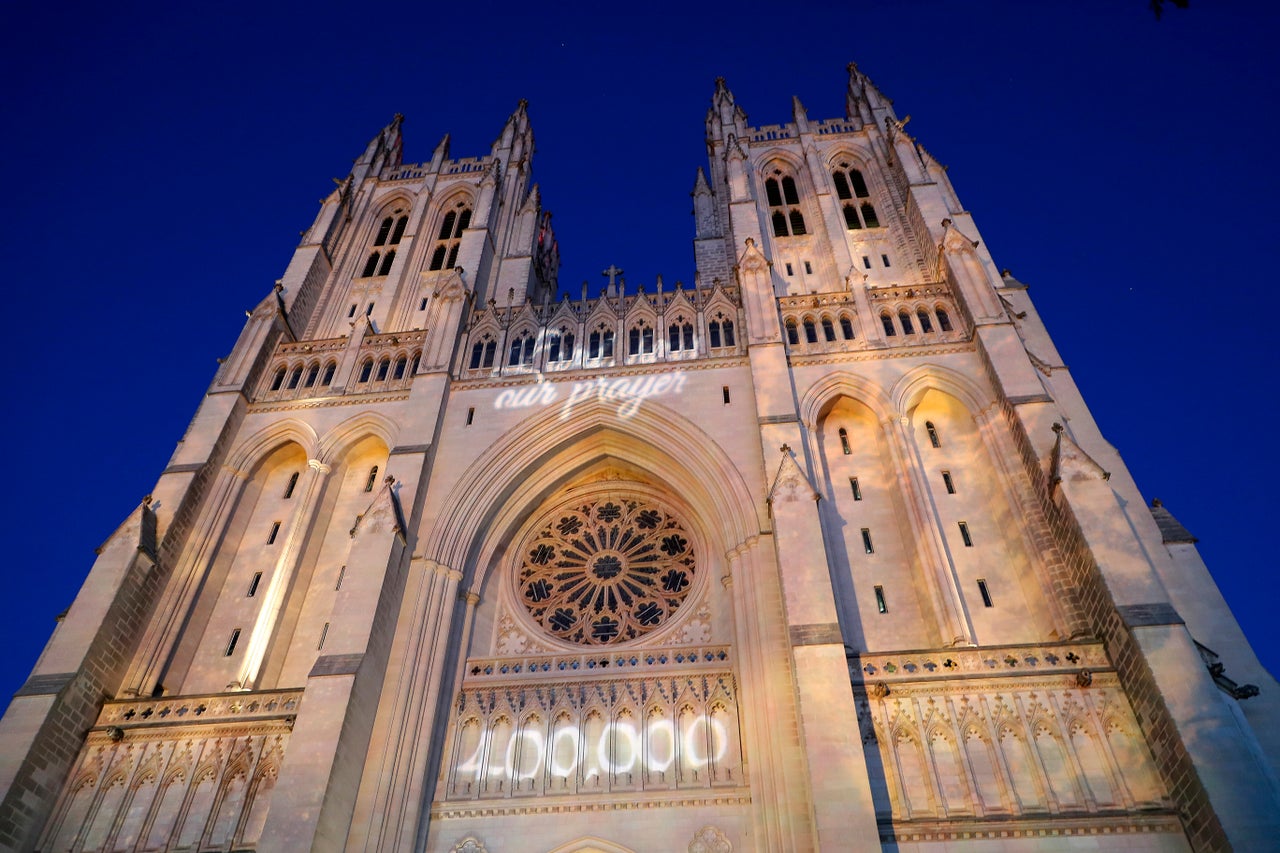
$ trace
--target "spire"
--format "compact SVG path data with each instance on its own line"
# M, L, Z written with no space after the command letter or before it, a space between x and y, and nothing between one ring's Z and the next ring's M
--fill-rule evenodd
M450 140L450 134L446 133L436 147L433 153L430 165L430 172L438 172L445 161L449 160Z
M799 133L804 133L809 131L809 122L806 110L798 96L793 96L792 103L792 108L793 120Z
M892 101L883 95L871 80L857 68L856 63L850 62L847 67L849 75L846 97L846 117L851 120L859 118L866 123L880 124L874 111L885 110L892 116Z
M714 236L720 236L716 223L716 216L714 206L714 196L703 169L699 166L691 195L694 201L694 208L696 235L699 238Z
M401 164L402 145L401 126L404 115L397 113L389 124L373 137L362 154L356 161L350 174L355 184L359 184L366 176L379 174L383 169L396 168Z
M503 149L510 149L517 145L520 140L531 134L527 108L528 104L527 100L522 98L518 102L517 107L508 118L500 134L493 144L492 151L495 156Z
M708 114L707 123L708 136L722 138L729 133L745 135L747 115L737 104L723 77L716 78L711 107Z

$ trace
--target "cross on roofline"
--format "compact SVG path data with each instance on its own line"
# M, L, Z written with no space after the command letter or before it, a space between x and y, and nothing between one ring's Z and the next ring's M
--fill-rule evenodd
M615 286L616 282L616 277L623 274L624 270L616 267L616 265L611 265L610 267L602 271L602 275L608 276L609 280L609 285L611 288Z

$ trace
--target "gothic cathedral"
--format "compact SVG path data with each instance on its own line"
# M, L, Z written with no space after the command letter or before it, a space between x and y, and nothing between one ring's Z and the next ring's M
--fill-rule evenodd
M403 163L400 117L378 134L322 206L277 285L254 310L153 490L103 545L82 589L0 723L0 847L25 851L411 851L513 853L943 850L1265 850L1280 838L1280 689L1253 654L1181 524L1161 505L1148 506L1083 402L1021 283L995 264L944 172L865 75L850 65L845 117L817 122L795 101L791 123L753 128L724 81L717 81L705 125L709 164L693 182L695 279L630 285L613 265L599 297L558 288L559 247L531 176L532 126L522 101L485 155L453 158L446 137L427 163Z

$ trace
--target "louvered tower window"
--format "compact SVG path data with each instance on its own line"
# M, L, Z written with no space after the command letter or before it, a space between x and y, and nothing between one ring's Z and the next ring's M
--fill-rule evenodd
M407 226L408 217L403 208L396 208L381 221L369 255L361 274L362 277L384 276L389 273L396 254L395 246L399 244Z
M862 173L845 162L841 162L832 174L833 181L838 198L842 200L842 209L847 228L851 230L858 230L864 227L873 228L880 226L874 207L870 201L870 194Z
M765 181L765 193L774 235L779 237L806 235L805 222L801 211L796 183L793 177L785 175L779 170L774 170L773 175Z
M432 253L429 265L429 270L453 269L455 267L462 234L469 226L472 212L466 200L457 202L454 208L444 214L437 236L437 241Z

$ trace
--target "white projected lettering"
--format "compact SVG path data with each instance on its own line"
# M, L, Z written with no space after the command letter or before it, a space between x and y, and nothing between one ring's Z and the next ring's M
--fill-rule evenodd
M616 403L619 417L630 418L636 414L644 400L659 396L682 393L687 377L682 370L670 374L609 378L602 376L595 379L573 382L567 395L563 397L558 383L550 382L540 375L534 385L517 389L506 389L496 397L494 407L499 410L541 407L561 403L561 421L570 417L575 406L594 399L601 402Z
M717 717L700 714L682 717L680 733L669 719L650 720L647 725L637 725L629 720L616 720L588 726L589 735L584 735L580 728L556 724L548 745L542 722L535 721L513 732L509 723L502 721L462 748L468 753L456 757L453 791L468 795L482 776L489 791L504 790L545 773L554 780L576 779L591 788L600 783L597 776L632 774L666 774L678 765L684 775L695 781L715 771L719 777L732 739L737 737ZM564 789L564 781L557 781L550 788Z

